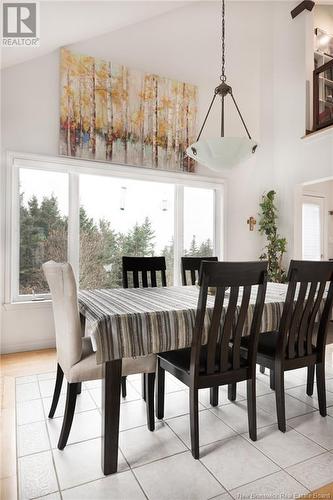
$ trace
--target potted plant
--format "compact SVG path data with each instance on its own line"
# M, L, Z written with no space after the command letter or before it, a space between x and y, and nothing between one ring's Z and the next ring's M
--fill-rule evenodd
M263 194L260 206L259 232L265 236L266 242L263 252L260 256L260 260L268 260L268 270L269 280L273 282L282 283L286 281L286 272L283 266L283 256L286 251L287 243L286 238L280 237L277 225L278 215L278 211L275 205L275 200L276 192L272 190L267 193Z

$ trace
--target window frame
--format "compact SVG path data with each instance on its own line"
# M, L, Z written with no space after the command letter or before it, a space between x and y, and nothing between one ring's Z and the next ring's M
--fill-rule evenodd
M79 232L80 221L79 217L80 197L79 182L80 174L96 175L161 183L174 184L174 285L181 285L180 258L183 254L184 236L184 186L210 189L214 189L214 211L213 238L214 254L222 260L225 256L226 233L225 228L225 194L226 188L225 179L194 174L165 171L158 171L151 169L91 160L77 159L61 156L49 156L25 153L7 152L6 211L6 228L5 243L6 247L5 266L5 304L50 301L50 294L28 295L19 294L19 244L20 240L19 173L20 168L68 173L68 260L72 265L77 281L79 274Z

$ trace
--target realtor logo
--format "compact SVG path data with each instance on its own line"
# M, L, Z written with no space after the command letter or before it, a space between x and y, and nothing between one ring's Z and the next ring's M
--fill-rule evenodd
M2 46L39 46L39 5L35 2L27 2L23 3L3 3L3 7Z

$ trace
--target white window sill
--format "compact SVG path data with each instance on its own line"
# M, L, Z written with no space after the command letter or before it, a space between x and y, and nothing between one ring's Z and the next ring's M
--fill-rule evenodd
M314 139L321 138L324 136L333 134L333 125L331 125L326 127L309 133L301 137L301 139L309 140Z
M52 301L49 299L44 299L46 300L36 301L31 300L27 301L15 302L9 303L5 303L3 304L3 308L7 311L21 310L28 309L42 309L51 308L52 306Z

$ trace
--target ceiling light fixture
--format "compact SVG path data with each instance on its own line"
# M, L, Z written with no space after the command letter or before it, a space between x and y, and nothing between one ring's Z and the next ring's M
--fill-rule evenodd
M220 84L215 88L213 97L195 143L189 146L186 150L186 155L199 163L208 167L213 170L219 171L223 169L232 167L247 159L256 151L257 143L252 139L233 94L232 87L226 83L225 66L225 0L221 0L221 5L221 67ZM245 129L247 137L224 137L225 108L225 99L229 94L234 104L240 119ZM222 104L221 107L221 137L208 139L200 138L217 95L221 97Z

